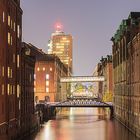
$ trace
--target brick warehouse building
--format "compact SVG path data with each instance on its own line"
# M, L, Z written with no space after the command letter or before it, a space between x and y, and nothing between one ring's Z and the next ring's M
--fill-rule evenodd
M105 81L103 82L99 82L98 84L98 88L99 98L105 102L112 102L113 90L113 77L112 73L113 69L112 62L112 56L110 55L106 55L108 56L104 58L102 57L101 59L99 64L98 62L97 69L97 75L99 76L103 76L105 77Z
M67 84L61 84L60 86L60 77L65 76L67 76L68 72L67 68L65 66L56 55L44 53L41 49L39 49L30 43L28 44L24 42L22 44L30 49L30 54L36 58L35 68L34 83L35 100L36 104L38 101L52 101L50 102L64 100L66 99Z
M35 70L35 79L34 83L35 87L35 96L37 100L48 100L52 102L58 101L62 101L66 100L66 86L63 84L62 88L60 82L60 77L65 76L67 76L67 69L64 65L56 55L45 55L42 57L38 58L36 63Z
M20 61L21 57L20 55L21 47L20 49L21 42L22 32L21 34L22 24L22 11L20 7L20 1L18 0L0 0L0 139L4 140L10 138L8 139L15 137L17 134L17 129L19 125L19 100L20 88L21 84L20 82L21 78L20 75L21 65Z
M35 57L33 56L31 56L30 52L31 52L29 48L23 45L22 44L21 57L21 63L22 61L21 68L21 88L20 105L20 134L21 136L25 136L29 134L32 130L38 127L37 121L37 117L39 116L35 115L34 104L34 79Z
M138 136L140 137L140 33L140 12L131 12L128 18L128 19L123 20L120 26L115 35L112 39L113 43L113 49L112 47L113 53L113 62L114 82L114 96L115 114L118 119L134 133Z

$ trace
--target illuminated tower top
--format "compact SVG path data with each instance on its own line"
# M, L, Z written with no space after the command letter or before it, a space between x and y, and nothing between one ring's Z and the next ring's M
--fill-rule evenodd
M65 64L68 68L69 72L72 73L72 57L73 43L72 36L69 34L65 34L62 30L63 26L61 25L63 24L57 23L55 25L55 32L51 34L51 38L48 43L48 54L55 54L60 58L61 62Z
M55 26L55 31L58 32L62 32L63 28L63 25L60 23L56 23Z

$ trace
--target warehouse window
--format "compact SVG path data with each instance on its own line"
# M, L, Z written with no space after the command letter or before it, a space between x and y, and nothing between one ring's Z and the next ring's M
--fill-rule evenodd
M19 63L20 59L19 61L19 55L17 55L17 66L19 69L19 65L20 61Z
M3 24L5 21L5 14L3 10Z
M8 26L10 26L10 15L8 15Z
M46 74L46 79L49 79L49 74Z
M4 95L4 84L2 84L2 95Z

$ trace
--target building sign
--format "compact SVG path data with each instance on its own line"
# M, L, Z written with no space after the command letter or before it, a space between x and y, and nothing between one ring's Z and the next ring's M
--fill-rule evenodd
M83 76L82 78L82 76L80 77L74 76L76 77L61 77L60 81L61 83L74 82L99 82L104 81L104 76L95 76L87 77Z

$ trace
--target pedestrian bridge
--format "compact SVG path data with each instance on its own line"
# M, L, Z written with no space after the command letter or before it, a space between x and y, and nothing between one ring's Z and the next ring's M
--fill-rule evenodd
M102 107L102 108L105 107L112 108L113 107L112 104L109 104L102 102L90 100L70 100L72 101L67 101L61 102L54 104L56 103L50 104L48 105L51 107L97 107L95 108Z
M109 108L110 110L110 118L113 118L113 112L114 114L113 106L112 104L98 101L99 100L95 101L97 100L90 100L92 99L88 100L87 99L85 100L69 100L62 102L54 102L40 103L36 105L36 109L39 110L41 110L42 111L44 115L42 115L46 118L43 120L47 120L52 118L56 116L57 109L58 111L61 108L69 108L74 107L72 108L76 108L80 107L78 108L85 107L83 108L87 107L90 108L88 107L93 108Z
M103 82L105 80L104 77L105 76L73 76L69 77L61 77L60 80L61 83L66 83L79 82Z
M81 107L79 108L84 107L86 107L90 108L88 107L97 108L109 108L110 110L110 118L113 118L113 112L114 114L113 106L114 105L103 102L90 100L75 100L69 101L69 100L67 101L49 104L48 107L51 113L51 116L55 116L56 115L55 112L56 108L66 108L75 107L73 108Z

